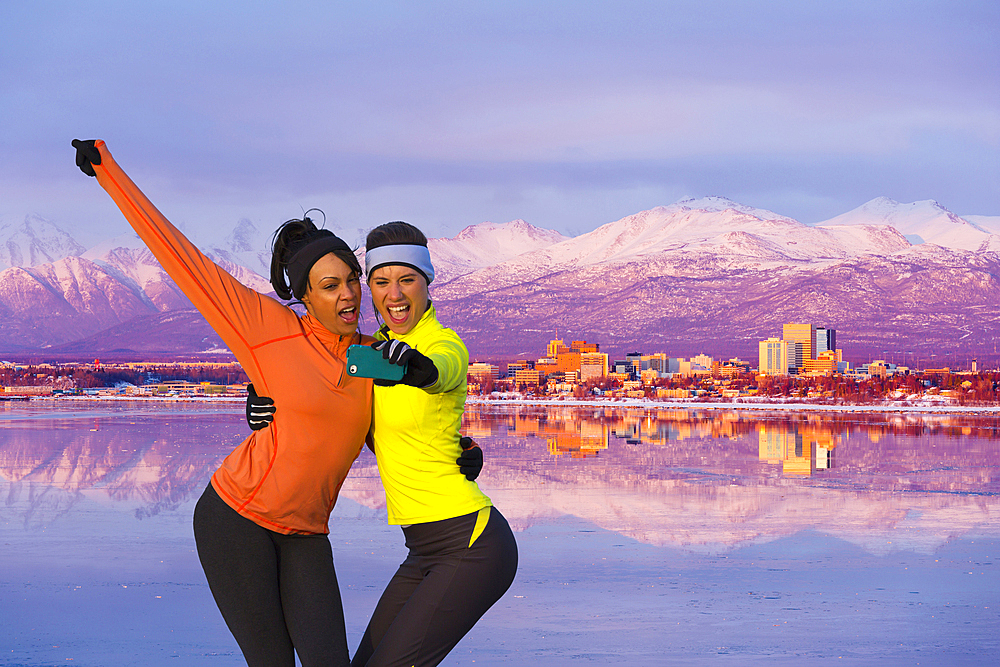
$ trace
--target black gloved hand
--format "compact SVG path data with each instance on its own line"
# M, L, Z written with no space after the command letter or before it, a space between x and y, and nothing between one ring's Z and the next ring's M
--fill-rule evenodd
M406 366L406 370L402 378L399 382L375 379L374 383L379 386L392 386L400 383L419 388L428 388L437 382L439 374L437 369L432 360L404 342L394 339L383 341L377 341L370 346L382 352L383 358L396 365Z
M483 454L482 450L472 438L464 435L459 441L464 451L456 461L462 474L470 481L474 481L479 475L483 466Z
M253 430L260 430L268 426L273 420L276 409L273 400L269 397L264 397L258 396L252 383L247 385L248 396L246 404L246 417L249 427Z
M76 160L76 164L85 174L92 177L96 176L93 166L101 164L101 156L99 151L95 145L96 140L83 140L73 139L72 146L77 149Z

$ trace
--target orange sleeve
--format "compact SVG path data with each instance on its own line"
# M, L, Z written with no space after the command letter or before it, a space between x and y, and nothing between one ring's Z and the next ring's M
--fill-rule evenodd
M108 193L163 268L204 317L237 358L262 395L267 386L254 351L255 343L282 334L285 322L289 333L293 333L293 321L298 319L287 307L245 286L199 251L186 237L163 216L114 160L102 140L94 143L101 155L101 165L94 165L97 180Z

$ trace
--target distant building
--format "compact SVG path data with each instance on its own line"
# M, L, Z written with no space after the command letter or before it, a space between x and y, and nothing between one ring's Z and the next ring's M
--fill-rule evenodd
M514 380L517 387L521 385L536 386L540 385L540 375L538 371L533 369L518 369L514 376Z
M606 353L594 352L586 352L580 354L579 378L583 382L599 379L605 377L608 373L608 357Z
M496 381L499 377L499 366L487 363L480 362L476 362L469 365L468 370L468 375L474 378L478 382L482 384L490 380Z
M582 356L588 354L599 354L599 344L582 341L572 341L571 346L566 346L560 338L549 342L547 346L547 361L539 360L539 363L545 365L544 369L536 367L545 372L570 372L581 373Z
M710 375L712 371L710 366L707 367L697 362L693 360L680 360L678 372L684 377L688 377L702 375Z
M668 367L668 359L669 359L665 353L656 353L642 357L643 369L644 370L648 369L657 371L661 376L669 372Z
M783 324L783 340L789 343L795 343L797 347L788 349L789 356L788 365L790 369L802 369L806 360L816 359L816 332L817 328L814 324L798 323Z
M723 362L719 366L719 375L724 378L730 378L750 371L751 366L750 362L744 361L737 358L733 358Z
M817 326L815 336L814 357L818 358L821 353L828 351L837 351L836 338L836 330Z
M789 366L788 353L788 347L785 341L777 338L773 337L759 343L759 360L758 373L766 375L787 375Z
M833 351L827 350L820 353L816 359L805 360L803 370L805 374L814 375L831 375L838 371L838 363L837 354Z
M703 367L707 369L711 369L713 365L713 357L703 354L701 354L694 357L692 357L690 361Z
M507 363L507 378L514 378L517 372L517 371L531 369L532 367L531 363L527 361L516 361Z
M549 342L547 346L546 356L554 359L561 353L569 350L569 349L560 338Z

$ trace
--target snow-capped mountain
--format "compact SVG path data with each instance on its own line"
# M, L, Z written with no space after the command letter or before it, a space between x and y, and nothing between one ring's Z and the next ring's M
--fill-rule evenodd
M963 219L974 225L983 231L988 233L1000 235L1000 216L970 215L963 215Z
M0 272L0 340L6 349L39 349L77 339L150 312L151 308L142 296L115 276L89 260L78 257L67 257L55 263L26 268L12 267Z
M203 251L214 260L218 262L222 260L234 266L242 266L261 276L265 277L269 276L271 255L270 245L271 237L270 233L261 231L250 219L242 218L235 227L224 239L221 243L211 244Z
M698 353L756 355L756 341L780 333L783 322L812 321L839 329L841 346L879 355L888 348L929 349L939 355L960 348L981 356L993 351L993 318L1000 316L1000 261L991 244L977 243L975 251L932 244L913 245L882 215L853 215L812 227L772 213L713 198L674 204L629 216L583 235L478 271L437 287L433 292L439 311L479 354L537 353L551 337L602 341L610 350L661 350L680 355ZM920 229L940 243L957 244L962 238L949 230L972 226L946 211ZM899 224L912 219L897 215L889 219ZM946 231L931 235L935 223Z
M910 246L901 234L889 227L868 225L835 225L812 227L769 211L742 206L718 196L699 200L688 200L638 213L604 225L589 233L521 254L507 261L497 262L462 278L461 283L445 287L447 294L465 291L470 283L480 287L518 284L555 273L597 266L612 266L661 261L666 258L706 261L732 268L775 268L781 266L816 266L868 254L889 254Z
M68 234L53 223L37 215L28 214L20 224L10 223L0 225L0 269L15 266L24 267L53 262L65 257L80 255L85 249Z
M879 197L851 211L824 222L822 226L887 225L899 231L913 245L931 243L949 248L973 251L1000 251L1000 237L992 230L964 219L948 210L935 201L927 200L904 204L885 197Z
M487 222L467 227L453 238L437 238L429 239L428 245L435 267L437 281L442 283L462 275L509 260L525 253L565 241L567 237L555 231L536 227L519 219L503 224Z
M460 333L475 356L539 355L551 337L600 341L605 349L663 351L683 357L695 353L756 355L756 341L780 333L783 322L812 321L838 329L841 346L847 349L927 348L993 351L994 320L1000 317L1000 259L995 250L999 217L979 216L964 219L929 201L903 205L882 198L818 225L808 225L770 211L749 207L718 196L641 211L572 239L518 220L503 224L486 223L470 226L451 239L431 239L429 245L438 276L430 291L443 321ZM0 273L0 350L34 349L55 344L69 353L127 348L149 352L199 352L214 348L218 341L134 233L98 245L79 256ZM243 219L222 241L206 244L205 251L241 281L260 292L269 293L267 235Z

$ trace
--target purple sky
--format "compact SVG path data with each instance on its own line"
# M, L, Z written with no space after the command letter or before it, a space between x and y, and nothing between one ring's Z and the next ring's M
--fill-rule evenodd
M958 214L1000 215L1000 3L941 1L754 2L709 0L662 2L211 2L4 2L0 7L0 142L8 159L0 167L0 225L36 213L54 221L86 244L126 231L126 223L98 186L75 170L71 138L104 138L122 165L168 217L190 229L229 226L245 216L267 229L316 205L347 238L388 219L407 219L434 236L452 235L468 224L518 218L574 236L635 212L690 196L718 195L810 222L823 221L882 195L906 202L932 198Z

